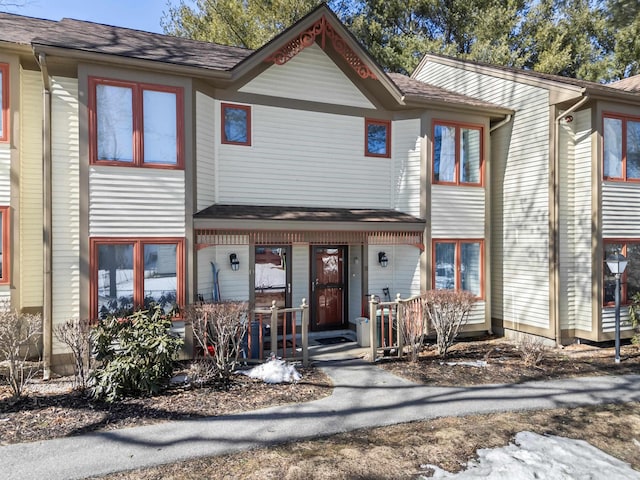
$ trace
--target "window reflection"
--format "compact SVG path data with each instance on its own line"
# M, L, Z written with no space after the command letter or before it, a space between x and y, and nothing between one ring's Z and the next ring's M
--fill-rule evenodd
M96 88L97 130L97 154L99 160L105 160L129 162L133 162L133 88L99 84Z
M223 143L228 143L249 144L249 112L248 107L234 106L224 105L223 110L224 134Z
M149 90L143 90L144 134L144 163L177 164L177 97L175 93Z

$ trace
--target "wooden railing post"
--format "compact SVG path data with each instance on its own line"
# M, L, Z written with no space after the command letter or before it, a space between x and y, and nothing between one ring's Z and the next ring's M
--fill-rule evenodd
M396 304L397 332L397 338L396 340L398 351L397 357L402 358L403 346L404 324L404 308L402 308L402 302L400 293L397 293L396 300Z
M302 342L303 358L302 362L304 367L309 366L309 360L308 345L309 341L308 337L309 323L309 309L305 298L303 298L301 307L302 313Z
M376 300L375 295L371 295L369 303L369 314L370 336L370 360L373 364L376 360L377 354L377 342L378 338L377 333L377 316L376 314L378 302Z
M277 356L277 341L278 327L277 323L278 319L278 309L276 305L276 301L273 299L271 309L271 326L270 331L271 339L270 337L271 352Z

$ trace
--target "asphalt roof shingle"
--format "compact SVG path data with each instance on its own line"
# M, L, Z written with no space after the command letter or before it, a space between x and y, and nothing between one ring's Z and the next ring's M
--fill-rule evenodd
M19 15L4 13L0 12L0 41L4 41L18 44L27 45L31 44L33 38L46 32L49 28L57 23L56 21L29 17Z

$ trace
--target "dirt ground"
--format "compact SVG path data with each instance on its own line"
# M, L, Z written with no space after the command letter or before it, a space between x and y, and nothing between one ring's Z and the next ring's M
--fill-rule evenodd
M190 479L200 478L223 479L240 478L271 479L393 479L414 478L428 473L424 465L434 464L451 471L457 471L474 455L477 449L506 445L517 432L524 430L583 439L640 469L640 404L634 404L449 418L353 432L336 436L229 456L193 460L151 469L114 475L106 478L121 479ZM0 386L0 442L4 444L36 440L175 419L227 414L270 405L307 401L331 394L331 384L317 368L300 369L304 379L297 384L269 385L240 376L231 391L220 392L209 389L192 390L176 389L158 397L131 399L112 405L89 401L82 395L62 391L52 383L49 394L41 384L38 392L17 403L10 402L7 390ZM640 373L640 349L631 345L622 346L622 363L614 364L613 349L578 345L547 351L543 360L536 366L524 366L520 352L514 345L499 339L486 339L482 341L465 341L454 345L446 361L442 361L432 348L427 349L416 364L386 357L379 366L415 381L429 385L469 385L522 382L530 380L574 376Z

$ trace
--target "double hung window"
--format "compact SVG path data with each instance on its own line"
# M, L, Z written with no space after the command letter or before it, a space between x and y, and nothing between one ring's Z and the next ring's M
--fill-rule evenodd
M91 244L92 270L92 313L102 319L109 315L125 315L139 307L148 307L153 304L161 306L165 312L170 312L174 307L184 305L184 284L183 239L164 239L147 238L143 239L92 239Z
M482 131L481 127L459 125L455 124L435 123L434 127L433 176L433 182L458 185L482 185L483 180Z
M603 174L605 180L630 181L640 181L640 118L605 115L604 120L604 131Z
M483 295L483 254L484 244L483 240L438 240L433 240L433 288L438 289L448 289L469 291L481 299Z
M182 88L94 78L90 78L89 83L90 92L91 162L95 164L148 167L172 168L176 169L183 168L183 93Z

